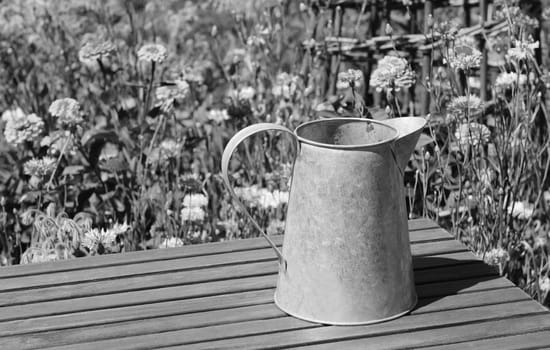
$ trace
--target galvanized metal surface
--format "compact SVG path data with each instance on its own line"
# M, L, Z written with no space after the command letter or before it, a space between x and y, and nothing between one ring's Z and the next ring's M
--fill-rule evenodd
M275 297L276 304L285 312L299 318L319 323L340 325L365 324L383 321L401 316L413 308L417 299L414 287L401 169L404 168L425 123L423 118L408 118L393 119L390 123L351 118L333 118L306 123L298 127L295 132L300 144L299 151L294 166L279 276ZM251 133L272 129L283 130L277 125L261 124L244 129L235 136L224 153L222 168L227 186L231 188L227 174L227 168L230 156L239 143Z

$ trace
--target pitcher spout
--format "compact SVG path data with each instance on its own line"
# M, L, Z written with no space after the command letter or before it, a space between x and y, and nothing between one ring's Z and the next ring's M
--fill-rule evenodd
M402 117L400 118L396 118L385 120L382 122L394 128L398 131L398 138L395 142L395 150L401 170L405 168L410 157L415 148L417 142L426 123L425 119L421 117Z

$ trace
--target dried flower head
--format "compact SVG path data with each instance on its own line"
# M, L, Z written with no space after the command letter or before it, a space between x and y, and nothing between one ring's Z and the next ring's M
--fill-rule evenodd
M479 67L481 63L482 53L478 50L472 46L459 44L454 46L454 48L450 49L448 57L445 58L450 67L456 70L460 69L466 71L470 70L470 69Z
M471 95L467 96L459 96L452 99L447 107L447 110L449 114L449 119L454 120L462 121L468 117L472 117L475 116L483 111L483 103L480 98L475 95Z
M31 142L37 139L44 131L44 121L35 114L26 115L19 107L18 109L5 111L2 115L2 120L5 124L4 135L7 142L13 145L18 145L27 142Z
M484 125L479 123L473 122L469 122L471 123L460 124L455 132L455 136L460 146L464 148L470 146L484 145L489 141L491 134L490 130Z
M347 71L339 72L337 79L337 86L336 84L337 89L345 89L349 87L356 88L361 86L361 82L363 75L360 70L348 69Z
M376 88L377 91L387 90L390 91L394 90L398 91L402 88L407 88L413 85L415 81L415 73L411 71L407 61L405 59L393 56L386 56L381 60L379 61L377 67L372 74L370 81L370 85Z
M539 47L539 41L533 42L532 40L522 41L516 40L514 43L514 47L508 49L506 56L509 60L515 60L517 61L526 59L534 56L534 50Z
M138 51L137 56L138 56L138 60L143 61L148 61L158 63L162 63L167 57L167 52L166 48L162 45L158 44L154 44L146 44L141 47Z
M83 119L80 113L80 107L79 103L75 100L71 98L64 98L53 101L48 110L51 115L58 118L58 122L63 125L74 125L84 120Z
M207 115L208 120L212 121L218 124L222 124L221 123L230 119L230 117L228 114L226 109L213 109L208 112L208 117Z
M524 86L527 82L527 76L524 74L518 74L514 72L503 72L498 75L495 82L495 87L503 89L510 89L519 86Z
M99 60L103 57L107 57L111 55L115 51L116 47L112 42L107 40L107 41L90 42L86 42L80 49L78 55L81 62L88 64L97 60Z
M44 157L41 159L34 158L25 162L24 167L24 173L28 175L37 177L42 178L48 175L55 170L56 164L56 159L51 157Z
M196 194L186 194L183 200L183 206L186 207L193 208L200 207L204 207L208 205L208 199L204 194L198 193L194 193Z
M202 208L198 207L194 207L188 208L189 207L185 207L181 209L181 218L182 222L190 221L195 222L204 220L206 214Z

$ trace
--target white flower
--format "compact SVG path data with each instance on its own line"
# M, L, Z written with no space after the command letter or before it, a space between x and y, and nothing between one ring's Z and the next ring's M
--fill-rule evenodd
M2 119L5 123L4 135L7 142L13 145L18 145L27 142L31 142L37 139L44 131L44 121L35 114L25 115L23 111L19 108L5 111L2 115Z
M145 44L139 49L137 54L138 60L143 61L149 61L157 63L162 63L167 57L167 51L165 47L159 44Z
M166 238L161 242L158 248L164 249L165 248L171 248L180 247L184 245L184 243L180 238L176 237L172 237L168 239Z
M539 280L539 287L542 293L548 293L550 290L550 279L547 275Z
M288 100L292 98L295 94L298 86L299 76L291 75L285 72L282 72L277 75L275 84L272 89L273 95L277 97L282 97Z
M474 95L470 95L468 96L459 96L452 99L447 107L447 111L450 113L449 117L453 120L463 120L467 116L471 117L483 111L483 103L480 98Z
M189 208L185 207L181 209L181 218L182 222L189 221L203 221L205 217L205 213L203 209L199 207L193 207Z
M415 81L415 73L409 69L409 65L405 59L393 56L386 56L381 60L379 61L377 67L372 74L370 81L370 85L376 88L376 91L389 90L394 90L398 91L402 88L407 88L413 85Z
M495 248L485 253L484 261L491 265L501 265L507 261L509 257L508 252L505 250L501 248Z
M518 74L514 72L503 72L498 75L495 82L495 86L503 89L512 88L518 85L521 86L527 84L527 76L524 74Z
M75 100L71 98L64 98L53 101L48 110L51 115L58 118L59 123L64 124L73 125L84 120L80 114L80 107L79 103Z
M238 95L239 99L246 100L252 100L256 92L254 88L250 86L246 86L248 87L244 87L239 90Z
M534 204L522 202L517 201L508 206L507 212L513 217L520 219L526 220L530 218L534 214L535 208Z
M41 159L34 158L25 162L24 166L24 173L31 176L44 177L48 175L55 170L57 160L51 157L44 157Z
M289 194L288 192L276 190L272 192L265 188L259 188L256 186L252 186L248 187L239 187L235 188L235 193L247 203L252 206L258 206L267 209L272 208L276 208L283 204L288 203L289 198Z
M109 229L108 230L102 229L100 230L95 228L86 232L81 242L82 245L92 250L97 249L100 243L104 247L110 247L116 241L117 231Z
M196 208L203 207L208 205L208 198L203 194L198 193L194 194L186 194L183 200L183 205L186 207L192 208Z
M347 71L339 72L337 79L337 86L336 84L337 89L345 89L349 87L361 87L361 82L363 75L360 70L348 69Z
M210 120L216 122L217 124L221 124L221 123L230 119L230 117L228 114L226 109L213 109L208 112L208 117L207 115L208 120Z
M506 55L508 59L520 60L525 59L529 57L533 57L535 48L539 48L539 42L523 41L516 40L513 48L508 49L507 55Z
M450 67L454 69L468 70L470 69L479 67L481 63L482 53L478 50L468 45L455 45L454 48L449 50L449 55L446 60Z

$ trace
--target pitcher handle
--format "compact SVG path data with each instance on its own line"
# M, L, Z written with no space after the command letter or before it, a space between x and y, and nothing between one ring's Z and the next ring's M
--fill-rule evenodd
M228 172L229 164L232 155L241 142L250 136L264 131L275 130L284 131L292 135L296 143L296 149L299 150L299 144L296 135L289 129L280 125L269 123L259 123L246 127L233 136L226 146L223 153L221 165L222 176L223 180L231 195L234 201L241 207L248 218L254 226L263 236L274 250L279 260L279 262L286 270L286 262L280 250L264 231L252 216L243 202L237 196L229 180Z

